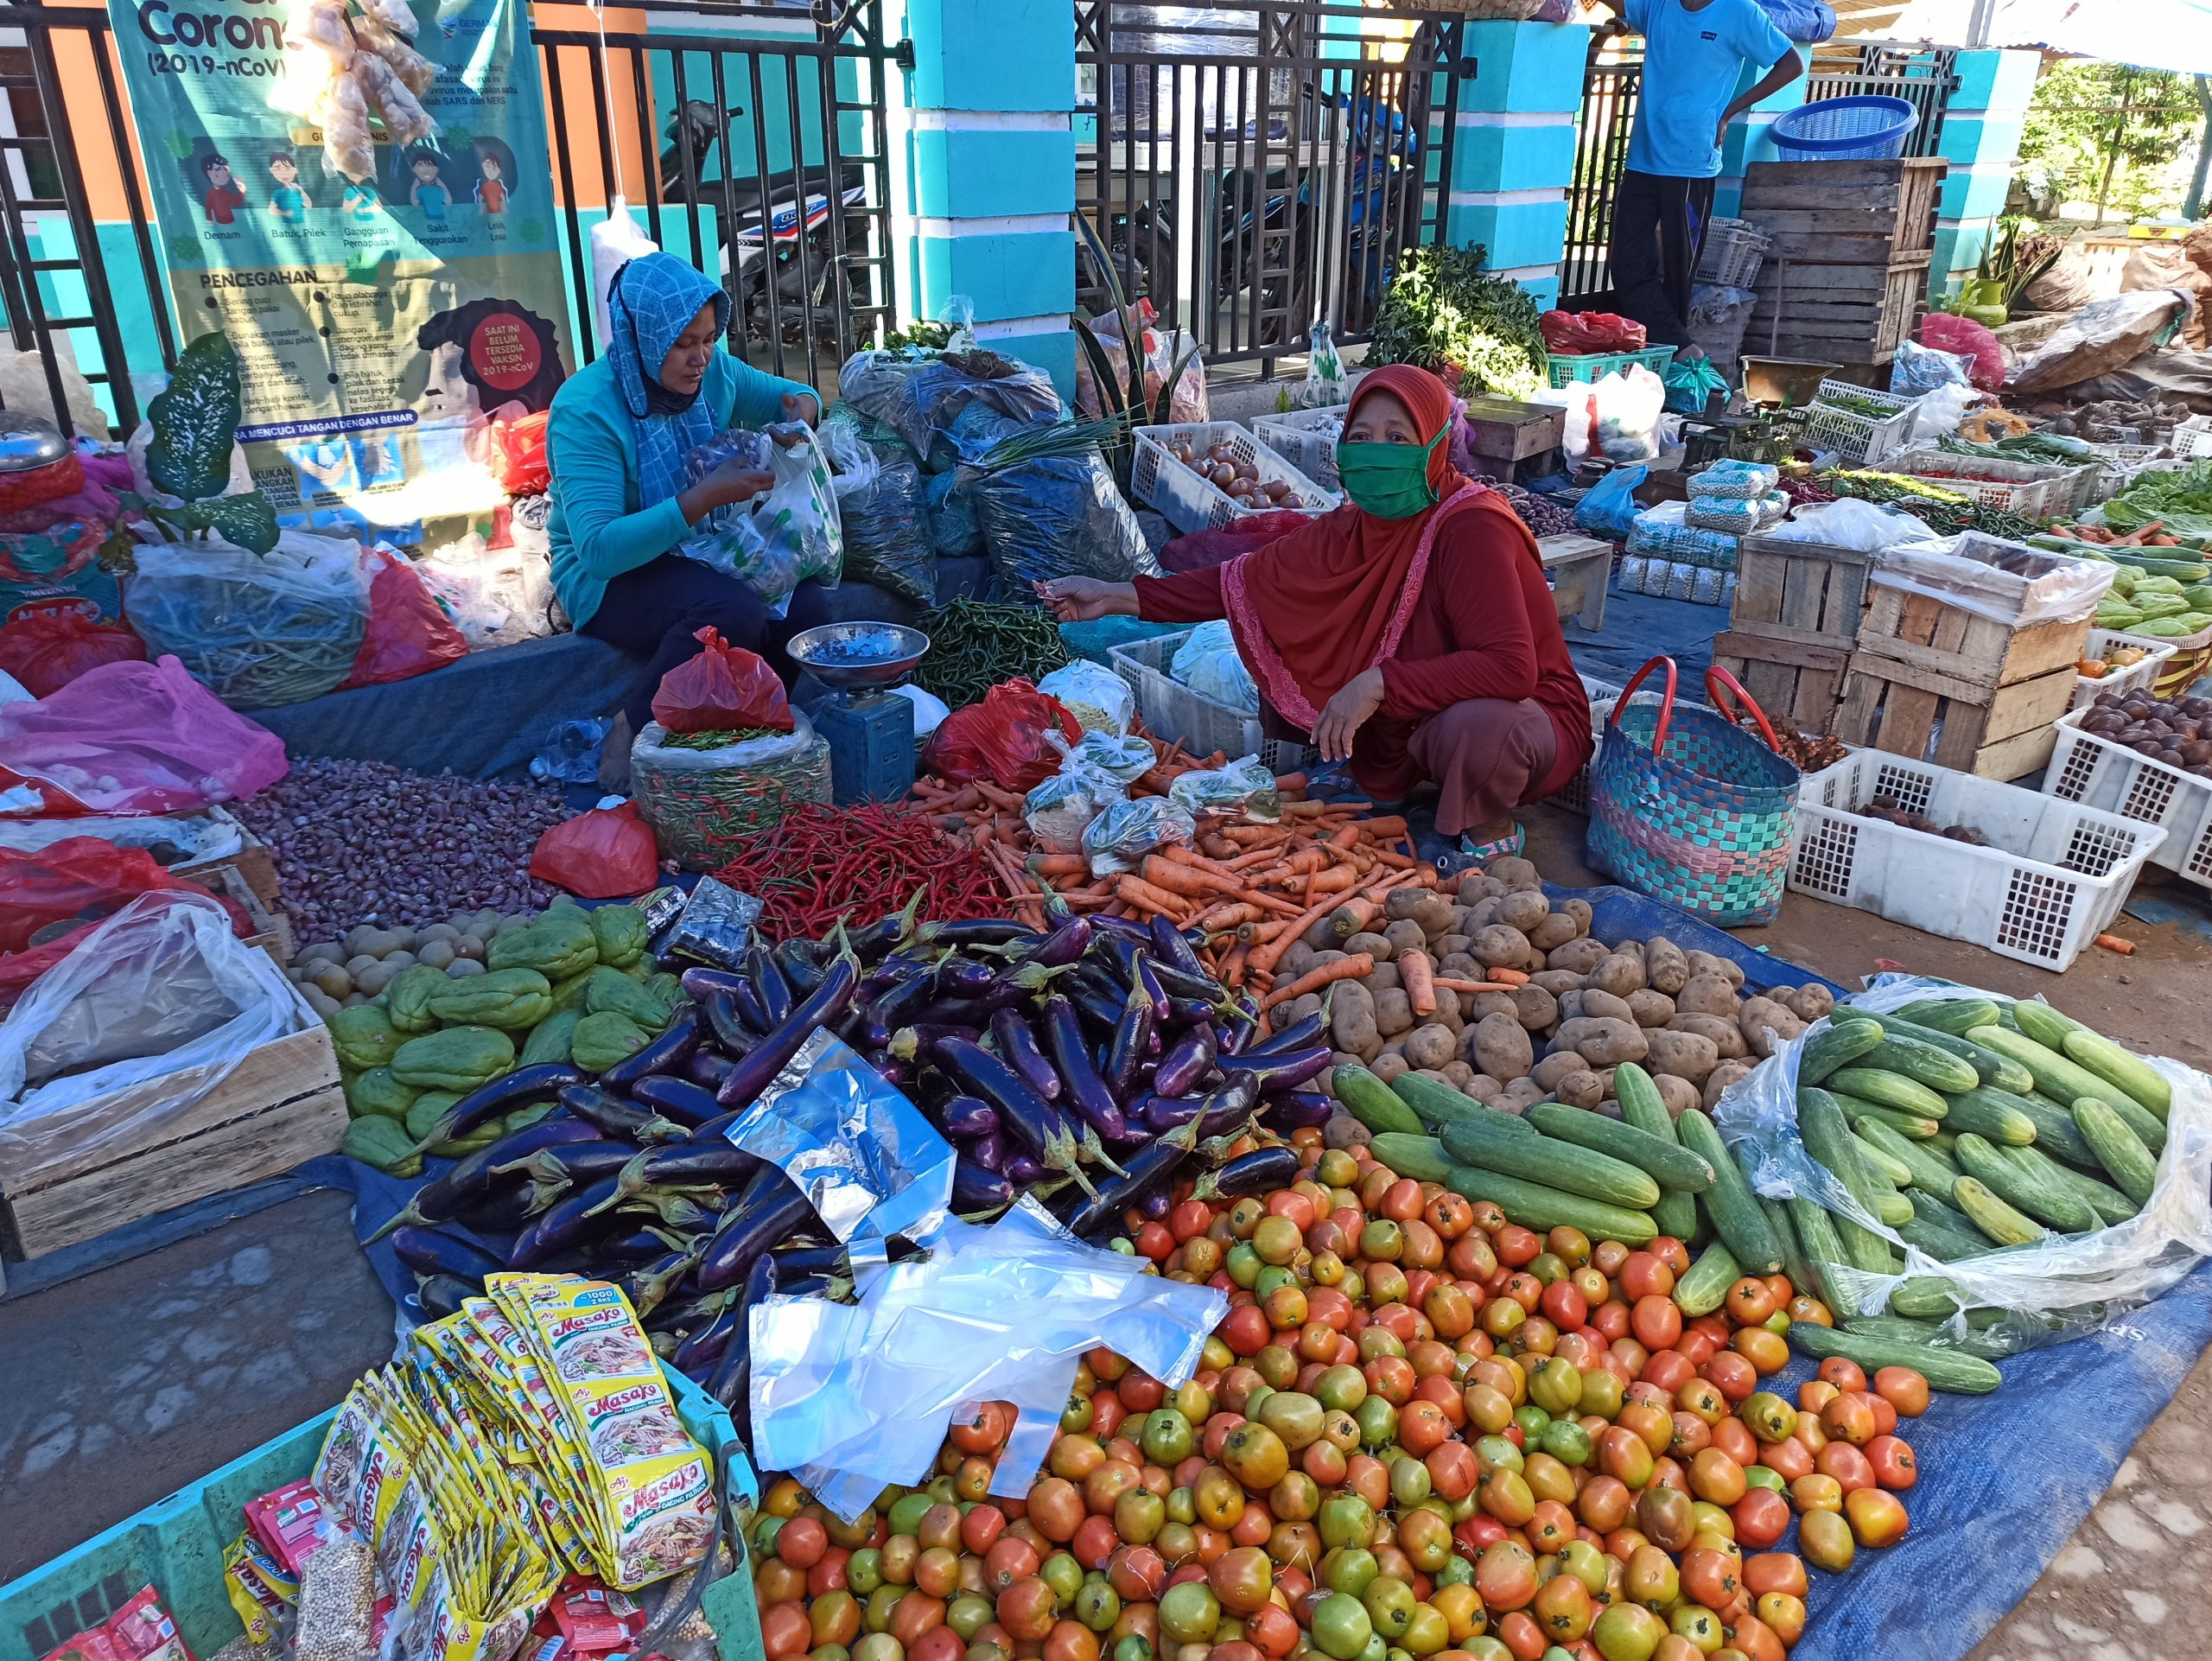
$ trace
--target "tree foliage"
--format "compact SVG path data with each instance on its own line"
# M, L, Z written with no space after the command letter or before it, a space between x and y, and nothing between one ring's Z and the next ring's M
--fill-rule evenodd
M2106 205L2107 212L2128 218L2177 208L2188 174L2175 165L2177 155L2192 152L2204 118L2192 76L2084 60L2048 67L2038 82L2019 148L2019 176L2038 194L2052 194L2065 201Z

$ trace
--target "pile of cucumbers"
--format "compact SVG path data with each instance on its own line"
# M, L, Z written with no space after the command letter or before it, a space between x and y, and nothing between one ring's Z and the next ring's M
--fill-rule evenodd
M2139 1058L2045 1004L1976 996L1920 1002L1881 1016L1841 1004L1799 1053L1798 1126L1807 1149L1866 1212L1930 1257L1951 1263L2113 1225L2133 1217L2152 1192L2171 1096L2166 1079ZM1673 1294L1687 1315L1713 1312L1739 1276L1783 1273L1827 1301L1840 1327L1792 1324L1790 1339L1810 1353L1920 1369L1937 1388L1985 1392L2000 1381L1988 1358L2017 1348L2016 1326L1997 1311L1970 1310L1963 1340L1942 1325L1961 1308L1950 1282L1930 1276L1905 1281L1891 1296L1889 1315L1853 1316L1835 1270L1899 1276L1904 1264L1887 1239L1813 1199L1762 1199L1705 1112L1670 1117L1649 1075L1631 1062L1614 1070L1620 1120L1555 1103L1537 1104L1522 1117L1490 1108L1414 1072L1385 1083L1360 1066L1339 1066L1331 1081L1338 1103L1371 1132L1373 1155L1393 1171L1497 1204L1511 1221L1540 1231L1563 1225L1635 1247L1666 1234L1704 1248Z

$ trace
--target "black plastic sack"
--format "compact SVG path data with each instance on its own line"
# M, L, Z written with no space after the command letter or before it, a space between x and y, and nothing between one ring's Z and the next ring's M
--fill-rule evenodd
M991 470L964 462L958 469L958 491L970 496L984 543L1000 578L1026 595L1031 582L1077 574L1119 582L1140 575L1160 575L1157 561L1103 456L1094 450L1077 455L1039 458Z

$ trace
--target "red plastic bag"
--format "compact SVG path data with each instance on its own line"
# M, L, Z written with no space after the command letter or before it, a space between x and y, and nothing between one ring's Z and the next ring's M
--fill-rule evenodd
M467 656L467 641L407 557L368 549L362 555L365 566L373 572L369 586L370 613L360 647L345 687L359 687L391 683L429 672Z
M1567 356L1642 351L1649 345L1645 325L1615 314L1598 312L1569 313L1555 309L1544 313L1540 319L1540 328L1549 351Z
M487 465L511 498L542 494L550 487L550 472L546 452L546 430L550 410L535 412L511 421L495 420L489 424L493 445Z
M1974 387L1993 391L2005 385L2005 371L2004 348L1991 328L1971 319L1933 312L1922 319L1918 330L1921 345L1963 356L1973 361L1969 377Z
M546 830L535 848L528 872L533 878L560 887L583 899L606 899L634 895L652 888L658 877L658 849L652 829L641 819L634 803L626 801L614 808L595 808Z
M924 754L926 771L958 785L986 780L1006 790L1026 793L1057 770L1064 756L1046 739L1054 729L1071 745L1082 738L1082 727L1063 705L1025 678L1016 678L992 687L982 701L955 711L938 726Z
M164 869L145 850L124 848L95 837L74 837L53 843L34 853L0 850L0 1002L14 998L71 951L81 932L149 892L180 891L208 897L224 906L234 931L242 939L252 932L247 914L233 902ZM34 937L50 928L57 932L34 945Z
M1191 533L1170 540L1160 552L1160 563L1170 572L1178 574L1220 565L1312 524L1311 516L1284 509L1245 517L1221 528Z
M652 716L666 732L677 734L760 728L788 733L795 727L785 690L772 669L758 654L727 645L711 625L694 635L702 644L702 652L665 673L652 703Z
M91 670L108 663L146 660L145 645L134 632L118 624L97 622L77 611L44 610L28 614L0 628L0 666L37 697L43 697Z
M289 765L282 741L267 729L232 710L186 671L176 658L165 655L156 663L118 662L91 669L43 700L0 705L0 788L26 784L36 800L0 799L0 816L180 813L248 796L285 775Z

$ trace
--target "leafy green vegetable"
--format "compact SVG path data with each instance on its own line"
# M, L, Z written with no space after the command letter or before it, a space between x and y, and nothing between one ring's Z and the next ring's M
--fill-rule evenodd
M1478 245L1462 249L1434 245L1406 251L1377 310L1367 360L1371 364L1403 363L1436 372L1462 396L1485 393L1527 400L1545 385L1547 353L1539 325L1540 309L1534 297L1512 282L1484 270L1487 251Z
M2203 460L2179 471L2150 471L2139 474L2126 490L2104 505L2105 522L2120 531L2131 531L2155 521L2177 537L2191 538L2212 535L2212 460Z
M226 335L212 332L191 342L181 356L168 387L150 401L147 410L154 436L145 453L148 477L161 490L189 502L219 493L229 480L231 455L241 406L240 375L234 350Z

